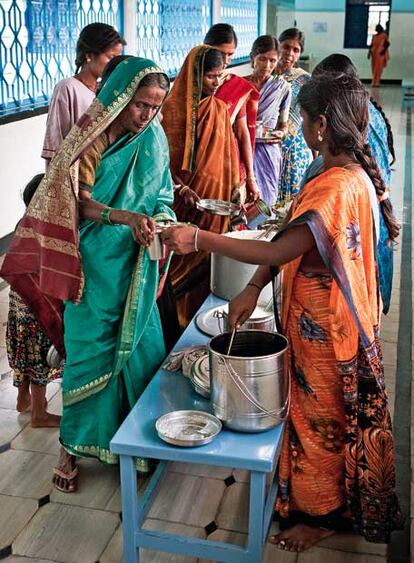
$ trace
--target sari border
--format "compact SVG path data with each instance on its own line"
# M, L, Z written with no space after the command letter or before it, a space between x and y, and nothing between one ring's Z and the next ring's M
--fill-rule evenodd
M119 460L119 456L117 454L113 454L109 449L103 448L99 446L91 445L84 446L78 445L67 444L61 440L60 442L63 448L70 454L75 456L95 458L104 463L110 465L114 465L118 464Z
M106 387L113 373L109 372L101 376L86 384L68 391L62 393L62 398L64 407L72 405L81 401L97 393Z

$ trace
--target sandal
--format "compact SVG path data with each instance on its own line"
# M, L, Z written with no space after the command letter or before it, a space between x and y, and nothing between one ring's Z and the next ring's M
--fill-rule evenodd
M69 473L64 472L58 468L53 468L53 482L56 489L62 492L67 493L71 493L76 492L77 488L77 477L79 473L79 469L76 465L73 470ZM66 488L59 486L59 482L57 478L59 478L68 483L68 487Z

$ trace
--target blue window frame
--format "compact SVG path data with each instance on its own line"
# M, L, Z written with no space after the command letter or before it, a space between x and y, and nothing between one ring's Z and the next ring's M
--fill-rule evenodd
M72 74L74 70L74 60L76 42L80 29L89 23L100 21L113 25L120 29L121 20L118 0L1 0L0 5L0 117L7 116L26 110L32 110L47 106L55 84L61 79Z

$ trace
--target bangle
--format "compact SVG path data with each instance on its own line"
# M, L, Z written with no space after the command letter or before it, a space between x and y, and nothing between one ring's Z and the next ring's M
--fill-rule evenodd
M259 285L253 282L249 282L248 284L247 282L247 286L251 286L256 287L260 292L264 288Z
M101 220L102 224L107 225L114 225L110 218L111 212L114 210L110 207L105 207L101 212L100 217L101 215Z
M198 241L199 227L197 227L199 226L195 227L194 244L194 251L197 252L199 251L198 245Z
M189 189L189 187L185 185L181 187L178 193L180 197L181 196L182 198L183 194Z
M246 180L251 180L256 182L256 178L255 175L250 175L249 177L249 174L246 178Z

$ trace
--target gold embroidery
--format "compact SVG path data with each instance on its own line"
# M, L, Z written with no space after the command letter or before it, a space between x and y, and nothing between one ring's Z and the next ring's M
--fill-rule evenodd
M119 456L110 452L110 450L103 448L99 446L85 446L64 444L63 448L73 455L78 456L94 457L105 463L110 464L117 464L119 461Z
M112 372L109 372L92 381L87 384L72 390L62 393L63 399L63 406L68 406L83 400L92 395L95 394L105 388L108 382L112 375Z
M22 238L34 238L39 241L42 247L69 255L73 256L77 256L78 252L76 246L72 243L51 237L48 237L44 235L34 232L33 229L25 227L18 227L16 231L16 235Z

